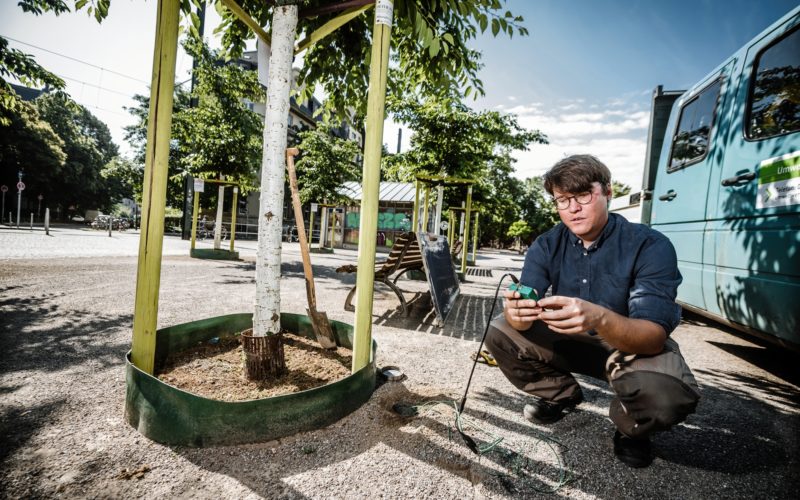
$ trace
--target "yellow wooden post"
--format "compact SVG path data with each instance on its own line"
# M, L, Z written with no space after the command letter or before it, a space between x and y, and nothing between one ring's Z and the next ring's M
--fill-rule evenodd
M416 233L418 232L418 228L419 196L419 181L415 179L415 197L413 213L412 218L412 231Z
M193 198L192 226L191 235L191 250L194 250L196 245L196 236L197 224L199 213L199 192L195 191Z
M424 197L423 220L423 232L428 232L428 208L429 204L430 188L428 184L425 185Z
M468 186L464 231L461 265L461 273L466 273L466 266L469 237L469 232L472 198L472 185Z
M238 186L233 186L233 192L231 225L230 238L230 252L234 252L234 246L236 230L236 223L238 204Z
M472 257L473 265L475 265L476 259L476 252L478 241L478 232L479 220L480 212L477 212L475 218L475 226L473 236L473 240Z
M153 374L154 366L158 305L168 169L169 144L172 114L180 4L180 0L158 0L157 15L148 123L141 228L133 324L132 363L144 372Z
M352 371L355 372L370 364L372 340L371 336L374 284L374 266L375 261L381 154L383 130L385 115L385 101L393 4L393 0L376 0L370 69L362 183L362 197L360 209L360 219L358 255L357 291L355 312Z

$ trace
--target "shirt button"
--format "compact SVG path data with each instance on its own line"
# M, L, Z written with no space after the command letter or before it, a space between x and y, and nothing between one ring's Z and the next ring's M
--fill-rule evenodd
M587 283L587 279L582 279L582 283L585 283L583 284Z
M585 256L588 256L588 252L583 252L584 257Z

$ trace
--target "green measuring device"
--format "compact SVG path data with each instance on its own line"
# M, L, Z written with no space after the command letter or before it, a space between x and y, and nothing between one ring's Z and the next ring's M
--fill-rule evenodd
M509 291L515 291L519 293L523 299L535 300L538 301L539 299L537 291L533 288L523 285L520 283L513 283L508 287Z

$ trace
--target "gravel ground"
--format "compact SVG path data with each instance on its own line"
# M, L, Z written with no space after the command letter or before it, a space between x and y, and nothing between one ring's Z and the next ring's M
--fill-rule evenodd
M162 446L143 437L123 420L125 389L123 356L130 346L138 235L130 232L104 238L95 232L68 228L52 235L0 229L0 497L347 498L538 498L562 476L571 479L556 495L573 498L793 498L799 486L800 423L798 355L762 346L697 317L687 317L674 334L702 386L703 399L696 415L677 428L654 438L655 460L651 468L633 470L614 460L611 447L613 427L606 415L611 393L605 383L581 378L587 402L552 426L532 426L520 416L526 396L512 387L497 369L479 364L465 412L477 438L485 432L505 438L496 451L478 459L447 429L453 413L444 405L415 418L402 418L390 410L395 402L459 398L472 365L469 356L477 347L497 280L504 271L520 269L523 259L513 253L485 251L479 254L478 267L493 270L493 277L471 277L444 328L438 328L423 294L425 283L400 281L414 305L408 319L399 314L397 299L385 290L376 292L373 334L378 343L378 366L398 365L409 378L381 385L363 407L330 427L266 443L201 449ZM188 243L167 237L162 268L159 321L161 327L253 308L255 242L237 244L244 260L237 262L188 259ZM333 319L352 323L352 314L342 310L344 298L355 277L336 275L334 268L355 261L355 251L339 250L333 255L313 255L320 308ZM299 249L296 243L283 246L282 310L304 314L304 289ZM514 467L527 464L524 480L514 475ZM511 462L515 456L529 458L529 462Z

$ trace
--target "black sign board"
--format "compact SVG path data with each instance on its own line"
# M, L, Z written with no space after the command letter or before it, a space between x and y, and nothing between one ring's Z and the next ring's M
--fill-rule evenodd
M442 237L432 239L425 233L418 233L418 239L423 258L423 262L431 292L431 296L437 316L439 327L443 326L460 293L460 287L458 279L446 239Z

